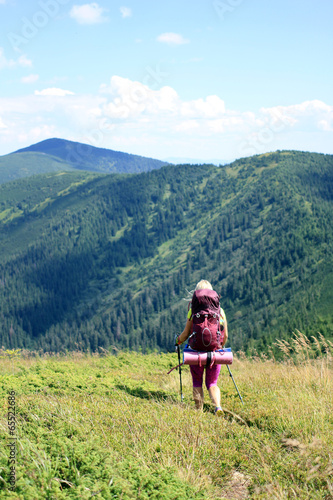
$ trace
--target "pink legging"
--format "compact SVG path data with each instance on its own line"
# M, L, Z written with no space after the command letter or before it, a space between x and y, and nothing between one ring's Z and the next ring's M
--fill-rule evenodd
M215 364L211 367L213 368L196 365L190 365L190 369L193 383L193 387L202 387L203 381L203 373L205 369L206 371L205 383L208 390L212 386L217 385L217 381L220 373L221 368L221 364Z

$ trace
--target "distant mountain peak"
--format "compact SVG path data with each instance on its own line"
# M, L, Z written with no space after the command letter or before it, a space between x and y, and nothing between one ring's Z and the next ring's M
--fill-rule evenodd
M137 174L157 169L169 164L168 162L131 154L93 146L88 144L81 143L59 138L50 138L0 157L0 184L6 183L17 179L45 173L73 170L81 170L105 174L116 173Z
M109 149L96 147L91 145L59 138L50 138L24 148L22 148L2 158L3 161L13 163L18 160L15 156L33 152L42 155L45 163L44 170L47 171L47 162L52 160L53 164L56 158L64 162L64 167L103 173L139 173L149 171L160 168L168 164L168 162ZM31 176L35 173L32 168Z

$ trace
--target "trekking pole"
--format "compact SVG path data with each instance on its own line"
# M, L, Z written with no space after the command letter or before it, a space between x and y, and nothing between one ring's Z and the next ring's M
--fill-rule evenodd
M183 398L182 385L181 368L180 350L180 346L178 345L177 345L178 355L179 367L180 383L181 402L183 402Z
M238 394L239 397L242 403L243 405L244 403L239 391L232 374L230 369L228 365L226 365L229 372L230 377L231 377Z

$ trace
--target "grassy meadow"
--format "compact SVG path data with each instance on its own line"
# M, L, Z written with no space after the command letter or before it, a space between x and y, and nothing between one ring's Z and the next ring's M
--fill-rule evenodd
M40 499L166 499L290 499L333 499L333 397L332 362L333 346L320 336L309 340L299 332L291 342L279 342L284 361L257 356L250 359L240 355L234 361L231 370L244 401L242 405L226 367L222 367L219 385L221 389L224 418L215 417L205 391L206 403L202 414L194 409L189 366L182 369L184 402L180 401L178 370L166 374L178 362L176 354L146 354L113 351L94 354L75 352L57 356L19 351L0 351L1 428L0 498L33 500ZM11 492L9 454L14 449L15 488ZM15 421L9 421L9 412L15 405Z

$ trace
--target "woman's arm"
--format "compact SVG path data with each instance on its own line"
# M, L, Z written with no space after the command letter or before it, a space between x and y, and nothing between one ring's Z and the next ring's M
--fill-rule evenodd
M180 344L186 341L188 338L191 332L192 324L192 318L189 319L188 318L185 327L183 331L179 336L178 339L178 343Z
M224 335L224 339L222 345L223 348L226 343L228 339L228 330L227 321L225 317L224 318L224 329L223 331Z

